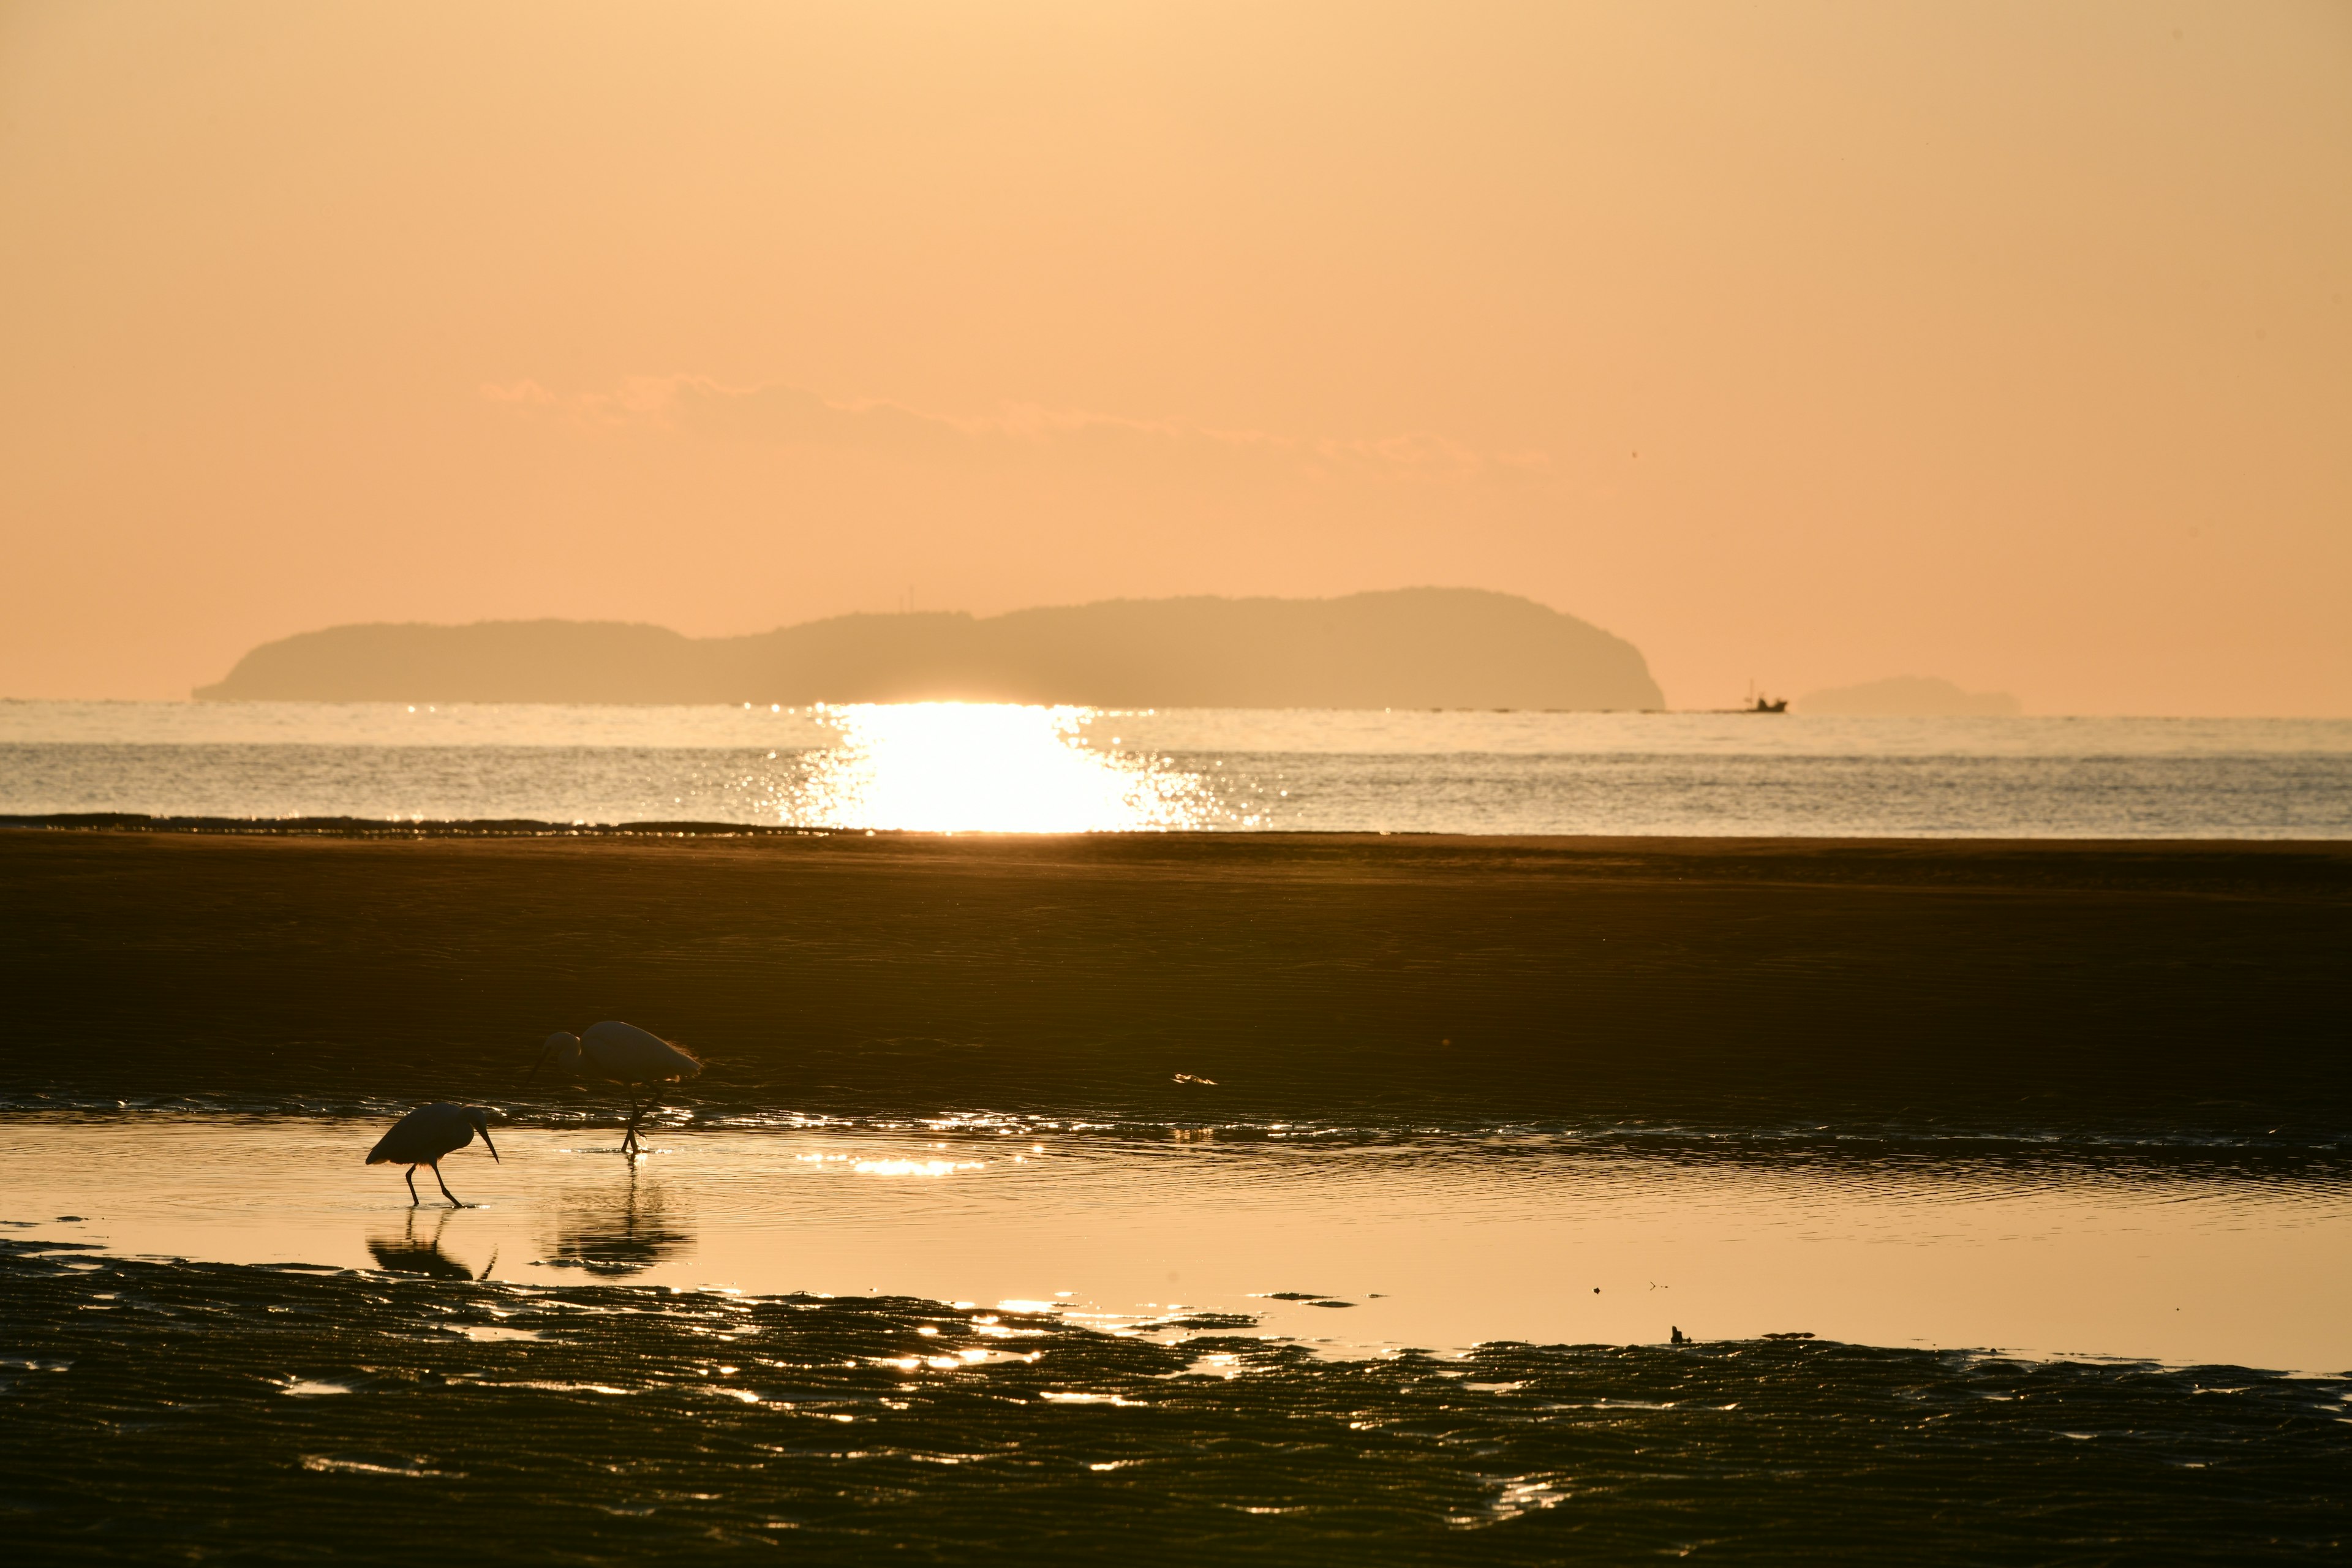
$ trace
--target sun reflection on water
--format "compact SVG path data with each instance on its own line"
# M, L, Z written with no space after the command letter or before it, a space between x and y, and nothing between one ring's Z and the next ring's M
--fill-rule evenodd
M851 1168L856 1173L863 1174L941 1176L960 1171L982 1168L983 1162L955 1162L941 1160L919 1161L898 1159L870 1159L856 1161Z
M1084 743L1083 728L1093 710L1073 707L927 702L823 706L815 715L840 736L782 813L795 826L947 832L1053 833L1152 830L1207 826L1212 805L1203 782L1152 758L1097 750Z

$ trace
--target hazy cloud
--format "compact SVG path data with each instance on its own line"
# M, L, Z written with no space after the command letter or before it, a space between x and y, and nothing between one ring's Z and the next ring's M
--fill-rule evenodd
M1044 462L1107 471L1320 480L1349 479L1414 483L1526 482L1549 477L1549 458L1541 453L1487 453L1438 433L1409 432L1378 437L1306 437L1248 430L1225 430L1087 411L1013 405L988 416L929 413L885 400L835 397L781 384L736 388L702 375L633 377L613 391L559 395L532 381L480 388L487 400L594 426L654 427L712 437L866 453L905 461L993 465Z

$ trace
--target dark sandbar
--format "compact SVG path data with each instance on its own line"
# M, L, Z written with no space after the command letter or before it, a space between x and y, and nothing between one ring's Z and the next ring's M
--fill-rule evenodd
M1135 1118L1440 1123L1515 1121L1976 1133L2340 1138L2352 1131L2351 845L1643 839L1239 835L995 837L646 830L579 835L322 826L303 833L0 829L1 941L15 1018L6 1077L10 1096L510 1097L541 1035L609 1015L643 1021L710 1058L697 1104L856 1115L972 1107Z

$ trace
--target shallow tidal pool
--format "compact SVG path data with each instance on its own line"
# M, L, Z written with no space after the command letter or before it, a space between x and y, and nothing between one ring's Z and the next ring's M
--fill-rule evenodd
M632 1162L610 1130L499 1126L498 1163L478 1142L444 1162L455 1210L421 1169L414 1207L397 1168L362 1164L382 1122L126 1111L122 1114L15 1114L0 1123L8 1237L80 1243L110 1254L225 1263L294 1263L547 1286L620 1283L841 1297L877 1295L1060 1314L1073 1322L1143 1331L1188 1313L1249 1314L1257 1330L1340 1358L1500 1342L1618 1345L1797 1335L1885 1347L1987 1349L2028 1358L2116 1358L2339 1374L2352 1357L2352 1183L2333 1163L2234 1164L2200 1157L1853 1153L1815 1149L1769 1156L1600 1150L1553 1138L1502 1135L1317 1144L1183 1131L1160 1138L948 1126L659 1130Z

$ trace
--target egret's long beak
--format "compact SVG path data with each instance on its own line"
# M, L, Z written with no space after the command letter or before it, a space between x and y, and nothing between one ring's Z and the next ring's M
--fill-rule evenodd
M495 1145L491 1139L488 1126L484 1124L480 1130L484 1143L492 1154L495 1163L502 1163Z
M543 1045L541 1051L523 1082L521 1087L528 1088L543 1066L553 1048L553 1040Z

